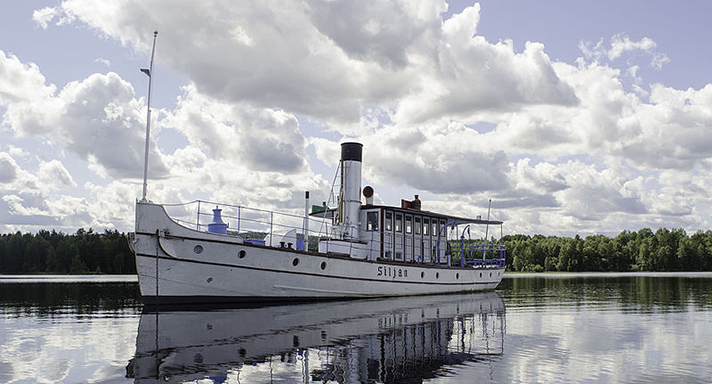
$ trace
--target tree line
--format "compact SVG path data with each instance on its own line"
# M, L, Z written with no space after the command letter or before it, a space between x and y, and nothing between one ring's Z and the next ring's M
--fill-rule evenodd
M106 230L102 233L98 233L91 230L79 229L75 234L65 234L61 232L42 230L35 234L18 232L0 236L0 274L78 274L93 273L116 274L135 274L136 270L133 252L129 248L126 234L113 230Z
M620 272L639 271L712 271L712 231L698 231L689 237L683 229L658 229L655 233L647 227L636 232L624 231L612 238L602 235L594 235L583 238L577 235L573 238L568 237L513 235L505 235L502 239L506 247L506 261L507 269L513 271L530 271L534 272L553 271L581 272L586 271L616 271Z
M636 232L624 231L612 238L602 235L566 237L535 235L508 235L501 238L506 247L506 270L539 272L554 271L582 272L587 271L712 271L712 231L698 231L689 237L683 229L658 229L655 233L647 227ZM43 230L35 234L17 232L0 236L0 274L35 274L39 273L66 274L102 273L107 274L136 274L134 256L129 248L126 234L106 229L103 233L80 229L74 234Z

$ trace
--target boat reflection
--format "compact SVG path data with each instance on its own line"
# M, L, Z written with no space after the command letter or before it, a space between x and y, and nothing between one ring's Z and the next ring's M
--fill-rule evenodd
M506 321L504 303L496 292L315 303L254 308L196 309L182 311L144 312L141 316L136 344L136 354L127 367L127 376L134 378L136 383L167 382L233 383L240 382L416 382L448 373L449 367L468 362L489 362L503 354Z

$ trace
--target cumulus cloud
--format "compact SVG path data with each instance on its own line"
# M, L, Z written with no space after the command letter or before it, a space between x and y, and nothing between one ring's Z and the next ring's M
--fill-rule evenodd
M295 116L280 110L254 108L246 104L233 104L212 100L198 92L193 85L184 88L184 94L179 101L177 111L162 123L164 127L171 127L179 131L187 137L191 143L207 149L212 158L222 161L240 163L251 169L263 171L277 171L287 173L302 171L306 168L305 152L306 141L299 129L299 124Z
M662 216L682 225L702 225L708 216L710 169L712 84L700 89L679 90L660 84L644 85L641 77L645 66L659 68L669 60L651 38L632 39L623 33L593 44L580 42L583 57L572 63L552 61L542 43L528 42L517 52L513 40L491 42L477 32L482 10L477 3L443 21L447 3L438 0L356 2L314 0L284 3L178 2L167 8L155 3L132 0L119 3L69 0L36 11L32 17L41 28L76 24L140 54L149 55L153 29L159 29L158 57L161 63L187 80L174 108L157 111L150 165L149 198L170 203L197 197L242 204L302 209L302 190L311 190L315 201L325 200L332 174L313 170L324 165L332 170L338 161L340 141L361 141L364 145L364 179L375 184L431 195L430 206L453 214L478 215L491 197L517 231L552 233L577 230L618 231L622 223L658 223ZM5 107L2 126L17 138L52 139L59 151L75 156L101 178L88 180L61 158L35 158L33 167L21 162L19 154L0 152L0 182L6 184L4 205L18 217L33 212L104 226L130 225L132 205L125 197L137 194L143 154L144 99L137 99L131 84L115 73L95 74L57 87L49 83L37 66L4 53L0 54L0 106ZM394 194L379 188L379 196L389 205ZM46 200L49 190L67 192L62 197ZM636 80L631 93L622 79ZM85 189L89 194L79 194L69 189Z
M511 40L494 44L475 34L479 16L479 5L475 5L454 16L443 23L436 61L428 68L419 74L419 87L401 100L396 120L409 123L445 116L465 118L486 112L499 112L516 111L527 105L549 104L576 105L577 99L571 87L559 79L548 57L544 52L544 45L537 43L527 43L524 53L515 54Z
M46 80L36 65L32 63L27 64L23 63L15 56L11 54L9 55L0 50L0 105L8 105L17 103L21 103L27 100L47 100L53 95L56 89L53 85L46 85Z
M447 10L446 3L398 1L378 1L360 4L349 1L318 1L307 2L307 13L316 28L341 48L348 57L364 62L376 62L382 66L403 69L412 63L410 58L414 44L418 45L419 41L440 28L441 20L440 15Z
M161 32L160 59L193 80L198 90L207 95L235 102L248 102L258 107L277 108L334 122L357 122L364 107L375 104L398 107L400 120L418 121L448 114L469 115L485 109L510 109L529 104L576 104L572 89L558 79L541 44L530 43L522 54L514 54L511 43L491 44L475 34L480 8L478 3L444 22L441 14L448 8L444 2L381 2L356 5L348 1L327 2L318 0L301 3L282 4L277 13L269 4L260 3L249 6L233 6L219 0L208 4L185 3L157 12L150 3L129 2L119 9L102 10L82 0L71 0L43 12L57 19L75 18L126 44L142 49L148 47L146 33L142 36L138 27L150 14L161 14L160 19L152 20Z
M66 195L62 187L74 187L75 185L68 171L60 161L52 160L47 162L37 161L36 156L24 156L40 164L34 170L21 166L11 153L0 152L0 209L0 231L33 230L52 228L62 229L67 228L77 228L91 223L91 215L87 214L78 216L77 212L83 211L86 202L81 198L72 198ZM63 204L59 202L72 199L72 204ZM84 204L75 204L82 200Z
M649 104L640 103L627 113L619 117L620 125L631 133L621 138L613 153L625 157L635 164L645 168L672 169L689 172L699 166L706 167L712 152L712 139L708 133L712 123L709 107L712 96L712 84L701 89L681 91L657 84L652 86Z
M611 168L599 172L593 165L587 165L577 161L573 161L558 166L567 174L568 188L557 193L559 200L564 202L564 208L568 214L583 220L600 220L612 212L622 212L634 214L642 214L646 211L638 195L622 192L626 184L626 179L617 174Z
M141 100L137 100L132 86L114 73L92 75L82 81L70 82L57 93L55 85L45 85L46 80L35 64L23 64L15 57L0 52L0 102L8 106L2 120L4 125L10 127L19 137L50 136L84 159L92 159L104 173L116 177L139 177L143 156L143 116L145 109ZM154 174L159 176L168 172L159 157L153 163ZM116 150L118 144L122 150Z
M42 162L39 167L38 175L40 179L47 181L56 181L64 185L73 186L77 186L73 179L70 173L64 166L61 162L55 159L48 162Z
M16 179L18 166L12 157L8 153L0 152L0 184L7 184L12 182Z

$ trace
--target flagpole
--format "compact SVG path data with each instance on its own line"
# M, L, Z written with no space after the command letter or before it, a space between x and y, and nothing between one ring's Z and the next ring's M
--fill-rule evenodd
M151 99L153 66L156 42L158 32L157 29L154 33L153 45L149 69L142 69L140 70L149 76L149 80L147 107L146 135L144 161L143 182L143 188L142 201L146 202L147 190L147 182L148 162L149 152L150 132L151 110Z

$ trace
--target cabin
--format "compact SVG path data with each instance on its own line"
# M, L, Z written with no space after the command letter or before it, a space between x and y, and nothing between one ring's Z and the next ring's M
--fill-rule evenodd
M401 207L393 206L373 205L374 189L368 185L362 191L366 204L361 203L361 143L343 143L340 166L341 186L338 196L337 208L331 209L321 206L314 206L310 215L330 219L333 230L330 236L322 238L319 243L319 252L354 257L359 259L438 265L466 264L479 265L503 265L504 257L504 246L497 244L474 244L470 238L470 225L485 225L485 240L490 225L501 227L503 223L499 221L463 218L421 210L422 204L417 194L413 200L401 200ZM498 260L497 264L487 260Z

